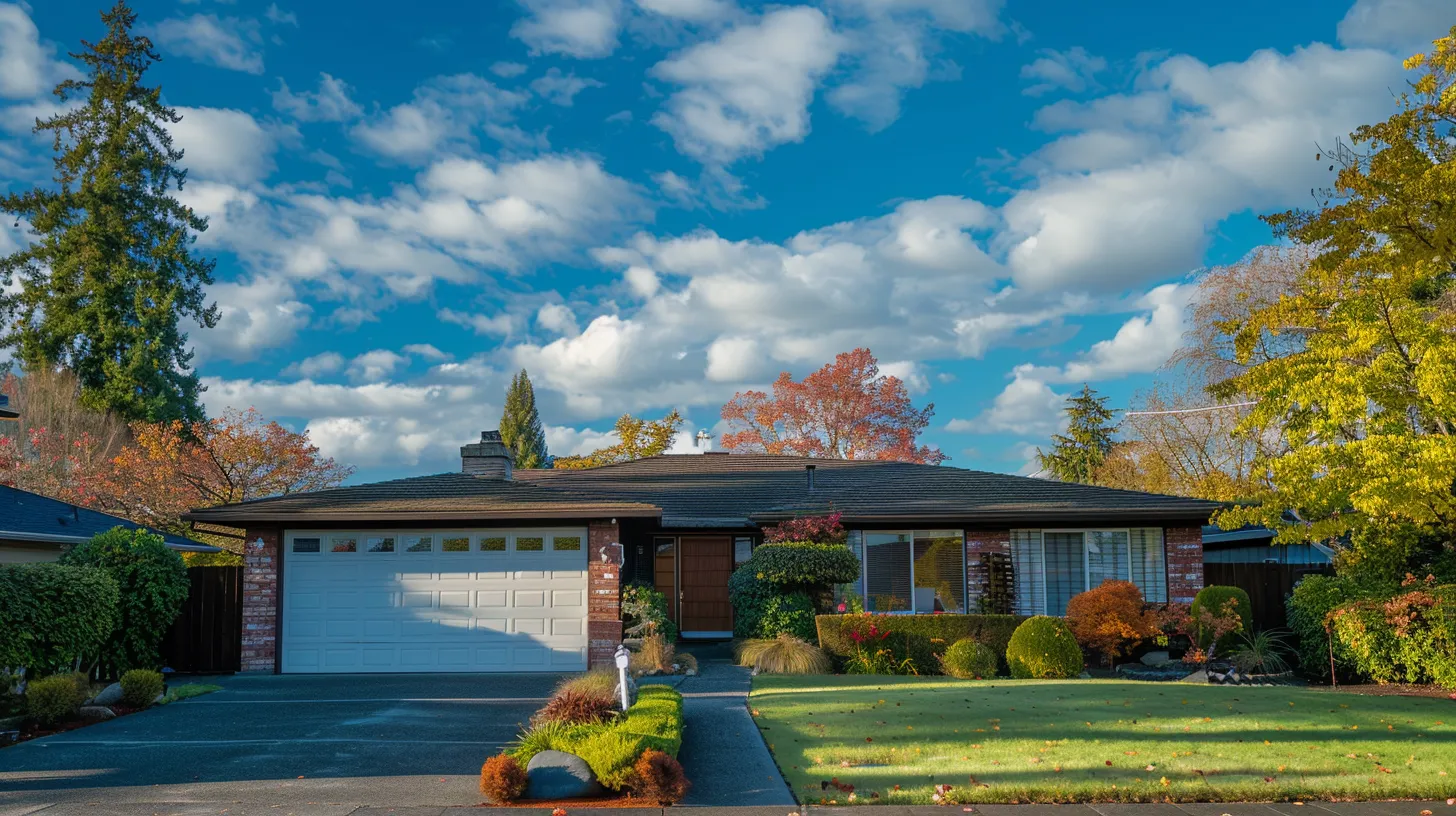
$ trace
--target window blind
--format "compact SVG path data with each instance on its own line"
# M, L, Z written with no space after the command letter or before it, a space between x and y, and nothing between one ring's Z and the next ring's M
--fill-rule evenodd
M1131 579L1143 592L1145 600L1150 603L1167 603L1166 568L1164 558L1163 532L1161 528L1138 528L1130 530Z
M1044 565L1042 555L1042 533L1038 530L1012 530L1010 534L1015 592L1014 608L1017 615L1034 615L1045 614L1046 596Z

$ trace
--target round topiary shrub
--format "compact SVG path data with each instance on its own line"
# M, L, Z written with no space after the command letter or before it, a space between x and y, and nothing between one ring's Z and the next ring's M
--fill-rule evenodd
M129 707L139 709L149 707L164 690L164 681L160 672L144 669L133 669L123 674L119 682L122 692L122 701Z
M74 718L87 697L73 675L54 675L28 682L25 698L27 714L42 725L49 726Z
M1200 618L1201 613L1205 610L1213 614L1221 614L1231 599L1235 601L1235 609L1239 617L1241 628L1221 638L1215 653L1224 652L1234 636L1240 633L1252 633L1253 614L1250 597L1246 591L1238 587L1213 585L1205 587L1199 591L1189 609L1189 613L1196 625ZM1198 647L1206 649L1211 645L1212 635L1204 632L1200 627Z
M482 765L480 779L480 791L494 804L507 804L520 798L525 792L527 785L527 774L517 759L509 754L501 754L488 758Z
M1079 676L1084 665L1082 652L1069 628L1062 619L1046 616L1035 616L1021 623L1014 632L1009 643L1006 656L1012 677L1022 679L1065 679Z
M834 585L856 581L859 577L859 559L843 544L800 542L775 542L758 546L748 561L733 572L729 579L729 593L734 612L734 635L741 639L773 638L785 633L813 642L817 637L814 616L820 605L828 603Z
M629 786L634 794L643 799L664 806L672 805L683 798L691 786L678 760L663 751L649 749L640 756L634 765Z
M949 676L964 679L982 679L994 677L997 673L999 661L994 651L984 644L969 638L965 638L957 641L949 647L941 659L944 671Z
M817 638L815 606L811 598L805 593L796 592L770 597L763 605L757 636L765 638L787 634L808 642L814 642Z

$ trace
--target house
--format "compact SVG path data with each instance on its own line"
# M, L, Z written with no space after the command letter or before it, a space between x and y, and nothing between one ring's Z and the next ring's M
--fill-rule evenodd
M929 465L736 454L664 455L590 470L515 470L497 431L462 449L462 472L402 479L193 510L187 519L245 529L244 669L289 672L512 671L576 670L609 662L622 636L618 593L625 581L651 582L673 599L672 613L685 637L728 637L733 627L726 582L734 567L748 558L767 525L802 515L839 512L864 566L861 581L849 588L872 610L909 614L981 610L989 586L987 565L1000 565L1014 587L1010 600L1017 612L1061 614L1071 596L1110 577L1139 582L1150 600L1188 602L1202 585L1201 527L1217 507L1215 503Z
M1215 526L1206 526L1203 531L1204 551L1204 571L1208 584L1239 587L1249 594L1254 626L1257 630L1279 629L1287 625L1287 601L1294 588L1307 576L1334 573L1334 548L1322 542L1274 544L1275 531L1259 525L1250 525L1234 530L1224 530ZM1285 514L1286 521L1298 521L1294 514Z
M69 548L94 536L118 526L135 529L140 526L128 520L13 487L0 485L0 564L55 561ZM162 533L168 547L180 552L217 553L219 548L179 536Z

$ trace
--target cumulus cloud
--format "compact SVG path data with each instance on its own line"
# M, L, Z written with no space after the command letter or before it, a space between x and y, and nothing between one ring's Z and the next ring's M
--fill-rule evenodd
M79 72L69 63L57 59L57 48L52 43L41 41L38 29L30 17L25 6L11 3L0 3L0 97L12 99L30 99L46 94L61 81L79 76Z
M1357 0L1337 26L1340 43L1354 47L1371 47L1397 51L1403 54L1429 51L1433 39L1445 35L1456 21L1452 8L1445 3L1428 0Z
M737 12L736 6L728 0L635 0L637 6L644 11L674 19L697 23L717 21L729 18Z
M537 324L551 332L562 335L573 336L580 332L575 315L569 307L559 303L549 303L542 306L538 311L536 318Z
M1028 95L1037 96L1057 90L1064 90L1080 93L1096 86L1096 74L1107 69L1107 61L1103 58L1089 54L1083 47L1077 46L1061 52L1051 49L1041 49L1039 58L1021 69L1021 78L1034 82L1022 92Z
M274 155L278 145L274 133L264 128L248 113L234 109L178 107L177 111L182 120L168 126L178 147L184 150L183 166L187 168L191 177L243 185L263 180L275 169Z
M1030 375L1030 366L1018 366L1013 372L1012 381L995 397L991 406L974 420L955 419L947 424L947 430L955 432L991 433L1010 433L1022 436L1046 436L1061 430L1065 427L1065 395L1054 392L1046 382Z
M538 95L552 104L568 107L572 105L577 94L586 89L604 87L603 83L594 79L578 77L574 74L564 74L557 68L553 67L544 75L532 81L530 87Z
M216 283L207 288L209 301L216 304L220 314L218 324L213 329L196 331L191 335L201 360L217 358L243 362L255 358L262 349L288 345L300 330L309 326L314 308L301 300L294 284L285 278L267 274Z
M279 79L279 88L271 93L274 109L301 121L339 122L353 120L362 114L362 109L351 98L349 85L327 73L320 73L318 90L293 93L284 80Z
M360 354L351 360L345 374L355 383L378 383L387 380L399 366L408 364L409 358L386 349L377 349Z
M346 362L345 358L337 352L328 351L305 358L289 365L282 372L283 376L315 379L342 370Z
M264 67L258 22L252 20L198 13L187 17L170 18L143 29L162 48L197 62L230 70L262 75Z
M433 158L443 149L462 146L469 147L477 143L476 129L481 128L492 138L507 141L519 138L518 132L507 126L517 109L527 101L527 94L503 89L473 73L434 78L416 89L410 102L400 104L366 118L352 128L351 135L366 149L396 160L414 162Z
M616 49L624 10L621 0L519 0L528 14L512 26L511 34L529 46L533 53L551 53L585 59L606 57Z

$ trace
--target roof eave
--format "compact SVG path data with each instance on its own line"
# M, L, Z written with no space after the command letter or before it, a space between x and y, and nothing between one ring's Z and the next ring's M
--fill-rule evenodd
M1029 508L1013 510L994 510L945 512L845 513L841 516L841 524L903 522L910 521L956 523L1016 523L1044 527L1048 521L1109 522L1131 521L1188 522L1205 523L1217 509L1181 508L1146 509L1072 508ZM778 522L795 518L797 513L773 511L751 515L751 520L758 524Z
M23 541L41 543L51 543L61 545L75 545L90 541L95 536L77 536L0 530L0 540ZM221 548L200 543L185 543L172 541L163 539L166 546L177 551L206 553L223 552Z
M609 518L659 518L663 512L658 508L601 506L576 508L565 510L471 510L427 511L393 510L382 511L328 510L298 511L257 511L236 513L196 510L183 514L181 520L199 523L222 524L235 527L251 523L338 522L361 521L477 521L500 519L570 519L575 520Z

